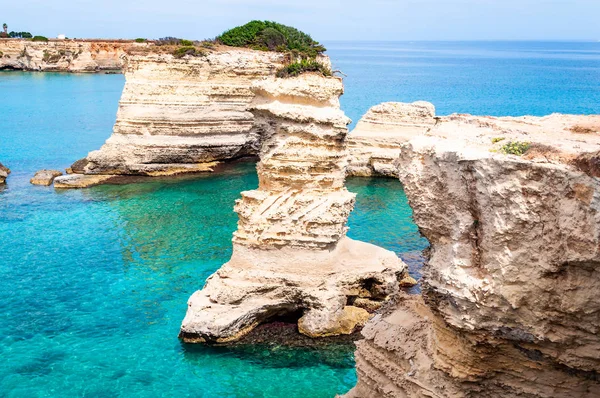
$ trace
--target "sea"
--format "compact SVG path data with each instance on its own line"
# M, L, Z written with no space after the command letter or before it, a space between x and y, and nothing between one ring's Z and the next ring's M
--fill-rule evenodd
M218 173L184 178L159 179L126 185L107 185L84 190L60 191L28 184L33 174L41 168L63 169L100 146L110 136L124 82L123 75L0 72L0 161L13 171L0 193L0 397L332 397L346 392L357 382L352 348L293 348L277 345L229 348L182 344L177 336L189 296L231 256L231 238L238 219L232 208L241 191L257 187L256 165L248 161L229 166ZM341 106L354 123L372 106L383 101L431 101L440 116L455 112L491 115L543 115L555 112L585 114L600 113L600 42L328 42L327 47L335 69L344 73L345 89ZM408 262L413 276L420 277L421 253L429 244L418 232L400 182L385 178L349 178L347 188L357 194L356 207L349 220L349 236L391 249Z

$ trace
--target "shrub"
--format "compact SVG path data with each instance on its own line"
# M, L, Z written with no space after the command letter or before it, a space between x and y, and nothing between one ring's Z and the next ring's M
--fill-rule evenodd
M277 71L277 77L283 78L288 77L292 77L297 76L305 72L318 72L326 76L332 76L331 70L325 65L315 59L309 59L305 58L290 63Z
M57 53L53 54L45 50L43 53L43 61L49 63L55 63L59 61L65 53L64 49L58 52L60 53Z
M39 36L37 35L32 38L32 41L37 42L48 42L48 38L43 36Z
M135 41L137 43L144 43L148 40L144 38L136 38Z
M193 42L189 40L181 39L179 44L183 46L193 46L194 44Z
M155 44L159 46L166 45L180 45L181 41L181 39L173 37L163 37L165 38L160 38L155 41Z
M32 34L29 32L17 32L11 31L8 35L9 37L14 38L32 38Z
M324 46L312 39L311 36L294 28L271 21L262 21L254 20L242 26L239 26L225 32L216 38L216 40L228 46L241 47L247 47L261 50L278 51L288 51L295 50L307 57L313 58L322 53L326 50Z
M501 152L514 155L521 156L527 152L531 146L531 143L527 142L511 141L506 144L500 148Z
M505 137L495 137L491 139L492 143L494 144L499 142L505 140Z
M176 58L181 58L187 55L196 56L204 56L207 54L206 53L199 49L193 46L183 46L178 48L173 52L173 56Z

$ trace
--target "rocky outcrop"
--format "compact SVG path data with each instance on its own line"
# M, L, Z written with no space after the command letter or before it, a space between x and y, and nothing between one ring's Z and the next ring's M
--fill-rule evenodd
M5 184L6 179L10 173L10 170L1 163L0 164L0 184Z
M149 44L123 40L50 40L46 42L35 42L24 39L0 39L0 69L8 69L34 71L87 72L112 71L121 71L124 62L122 56L132 49L145 47Z
M435 127L411 140L401 148L397 170L414 213L415 222L431 244L430 258L424 269L423 296L401 297L391 310L374 318L362 331L366 339L359 343L356 357L359 382L347 397L598 397L600 393L600 186L598 170L600 158L600 116L553 115L545 117L496 118L454 115L440 118Z
M93 175L169 175L177 173L208 171L219 161L257 154L260 144L260 137L252 131L254 116L246 109L255 96L250 89L253 82L274 75L283 62L284 54L229 48L211 52L201 57L188 56L178 59L169 54L156 54L129 56L125 70L126 83L120 102L113 134L99 150L91 152L85 160L72 165L73 173Z
M44 169L37 172L34 176L29 182L34 185L49 186L51 185L55 178L61 176L63 173L57 170L48 170Z
M434 106L427 102L420 101L411 104L392 102L383 103L373 107L361 118L356 127L348 136L348 146L351 154L348 174L352 176L365 176L380 175L392 177L399 177L394 163L399 155L401 145L416 135L425 133L436 123Z
M182 324L180 336L185 342L229 342L240 338L261 323L282 315L297 314L299 331L311 337L320 337L349 333L366 321L367 312L353 305L358 298L371 302L381 302L398 291L399 281L405 274L406 266L391 252L366 243L354 241L346 237L346 221L354 203L354 195L343 188L348 157L345 141L348 121L339 107L339 97L343 90L341 79L306 73L298 78L282 79L267 79L256 83L252 90L256 96L249 107L255 118L251 136L260 136L259 188L253 191L244 192L234 207L239 216L238 230L234 234L232 259L208 279L203 289L193 294L189 301L187 314Z

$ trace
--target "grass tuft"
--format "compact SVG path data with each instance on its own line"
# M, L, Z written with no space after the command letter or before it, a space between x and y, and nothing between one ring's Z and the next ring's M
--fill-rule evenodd
M531 147L531 143L527 142L511 141L506 144L500 148L500 151L505 154L520 156L524 155Z

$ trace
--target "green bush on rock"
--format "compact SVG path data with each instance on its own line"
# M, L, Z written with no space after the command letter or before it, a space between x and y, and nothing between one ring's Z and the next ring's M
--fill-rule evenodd
M300 59L300 60L292 62L277 71L277 77L283 78L288 77L292 77L297 76L305 72L318 72L325 76L332 76L332 72L327 66L315 59Z
M48 42L48 38L44 36L39 36L37 35L32 38L32 41L37 42Z
M241 47L246 47L259 50L270 51L278 51L282 52L296 50L304 56L313 58L322 53L326 50L324 46L312 39L311 36L292 27L270 21L261 21L255 20L243 25L232 29L225 32L216 38L217 41L228 46Z
M520 156L524 155L531 147L531 143L527 142L511 141L506 144L499 149L505 154L509 154L513 155Z
M207 55L206 54L206 53L199 49L191 45L187 46L183 46L178 48L173 52L173 56L176 58L181 58L187 55L196 56L198 57Z

